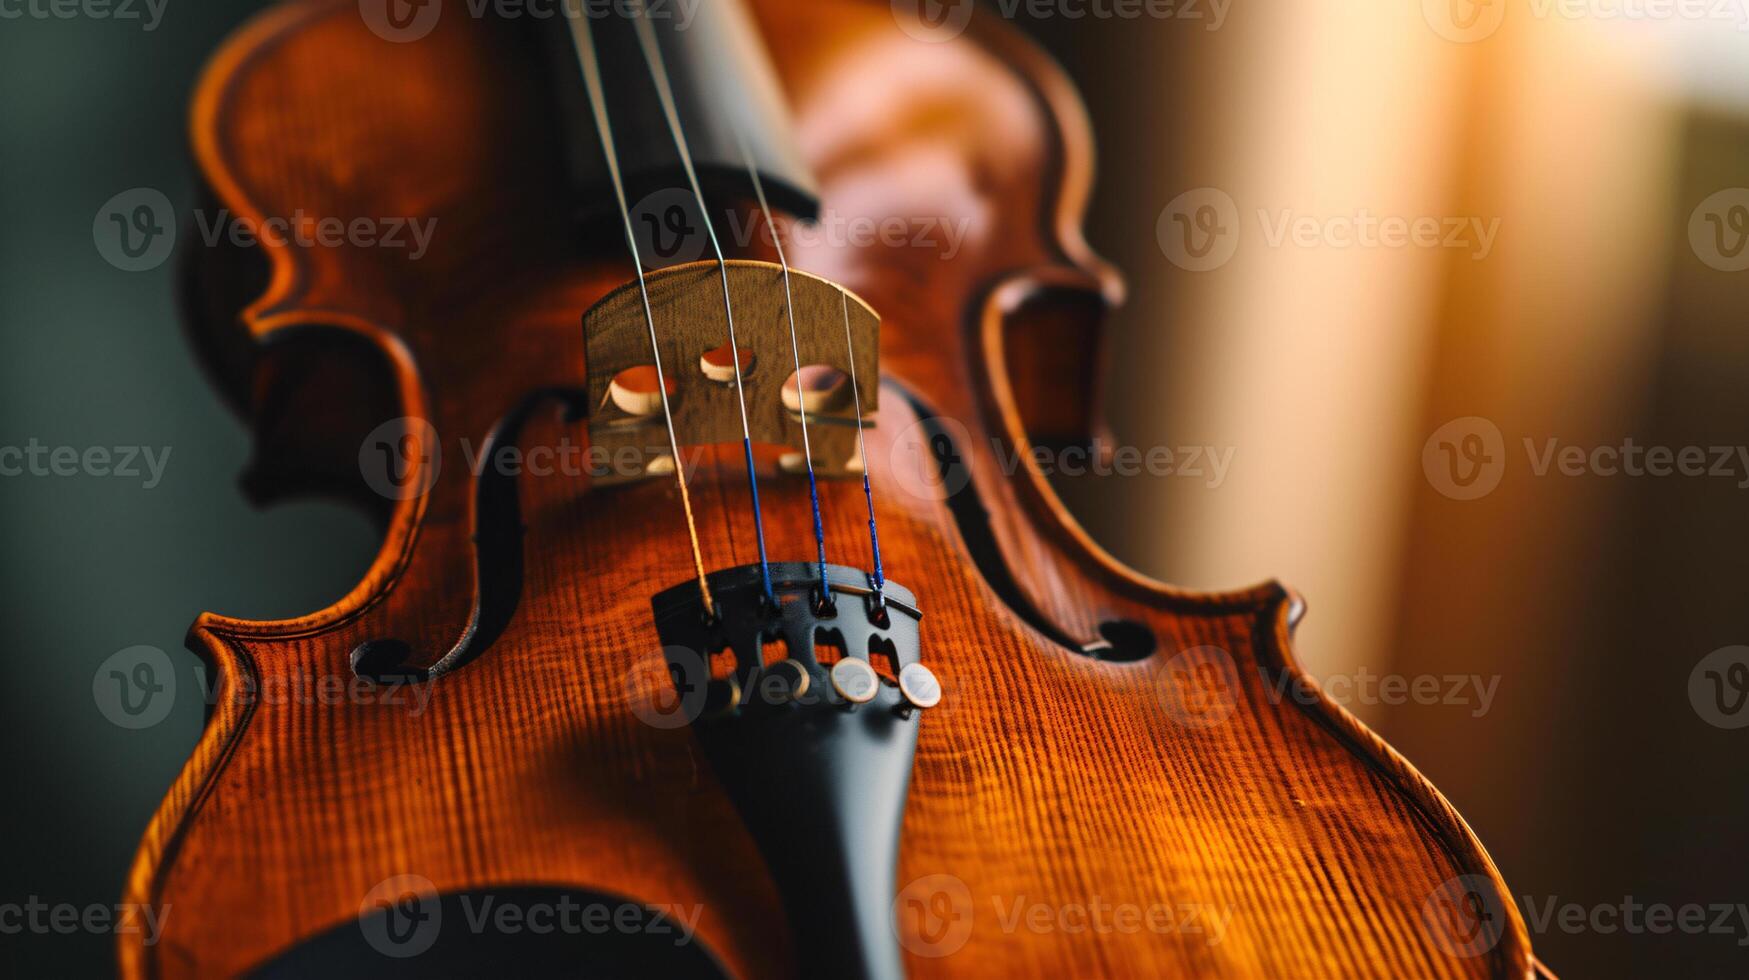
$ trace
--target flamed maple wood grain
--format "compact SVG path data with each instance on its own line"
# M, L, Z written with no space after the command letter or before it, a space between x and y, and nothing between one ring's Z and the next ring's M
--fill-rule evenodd
M738 976L793 976L789 938L769 876L686 731L647 727L632 712L663 680L648 596L691 575L676 491L664 480L603 489L578 476L524 477L525 591L509 630L476 661L430 685L426 707L282 703L245 693L303 676L348 677L347 652L366 637L398 636L435 659L466 624L473 587L471 482L462 453L529 389L583 383L580 313L631 275L615 250L580 255L551 195L560 178L540 93L516 46L472 18L447 15L425 41L394 46L369 33L349 0L289 4L250 24L217 54L197 94L191 129L198 161L217 200L240 215L424 216L439 219L429 253L417 263L387 250L269 248L269 287L220 332L241 329L257 348L256 429L283 432L281 366L305 336L344 334L375 354L400 414L431 420L442 452L430 493L394 504L377 561L340 602L302 618L265 624L203 614L189 638L221 680L213 718L143 838L125 897L175 908L157 946L119 937L126 977L213 976L243 971L356 914L368 889L389 876L416 872L445 890L531 884L585 887L643 901L703 905L699 936ZM1288 653L1293 596L1275 583L1215 596L1175 590L1123 569L1083 534L1033 467L1004 473L989 440L1026 448L1006 347L1039 299L1069 291L1118 300L1119 280L1092 256L1076 230L1093 170L1088 132L1073 92L1042 56L984 13L956 40L927 45L898 30L885 1L755 2L827 210L843 215L938 215L967 223L963 248L795 247L795 266L847 285L882 315L883 372L966 432L965 454L1001 558L1024 597L1064 634L1088 638L1108 618L1145 623L1161 649L1138 663L1095 663L1033 630L991 591L944 502L918 476L904 392L888 387L868 446L888 573L921 596L925 660L943 680L945 703L925 715L904 826L899 882L945 873L963 881L975 905L971 936L952 956L907 956L913 976L1525 976L1534 970L1526 929L1487 855L1450 805L1406 762L1337 705L1270 698L1258 669L1297 672ZM1230 910L1225 935L1003 930L999 913L1015 904L1094 902ZM719 568L752 560L737 447L705 451L693 478L707 564ZM1237 665L1234 714L1210 727L1179 724L1162 706L1160 672L1174 655L1200 645L1224 649ZM1504 935L1484 956L1449 956L1421 920L1427 897L1458 874L1490 884L1505 910ZM812 555L804 481L778 475L764 452L762 496L773 557ZM867 549L860 486L830 481L820 488L830 557L860 564ZM529 447L582 438L583 427L545 414L522 437ZM318 433L262 446L283 471ZM334 428L349 454L368 418Z

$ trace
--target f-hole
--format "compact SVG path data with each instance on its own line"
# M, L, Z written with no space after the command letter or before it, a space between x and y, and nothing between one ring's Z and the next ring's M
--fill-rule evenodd
M394 637L371 637L354 648L348 659L356 676L377 683L387 684L429 681L467 664L491 646L505 630L520 602L523 584L523 535L517 469L502 462L515 450L523 428L536 409L557 402L565 424L587 418L587 393L579 389L553 387L531 391L495 424L482 448L482 458L492 463L482 468L474 483L473 557L476 583L469 621L454 646L426 668L414 665L417 654L406 642Z
M1118 662L1133 662L1152 656L1158 646L1154 633L1146 626L1130 620L1107 620L1097 627L1102 640L1086 644L1081 651L1094 659Z
M1102 661L1125 662L1146 659L1157 650L1157 639L1146 626L1129 620L1109 620L1097 627L1101 638L1083 643L1069 635L1036 608L1026 597L1004 562L991 527L989 515L971 484L964 450L931 409L910 393L903 392L907 402L917 414L939 469L943 487L958 487L944 498L981 576L1002 601L1025 622L1067 650Z

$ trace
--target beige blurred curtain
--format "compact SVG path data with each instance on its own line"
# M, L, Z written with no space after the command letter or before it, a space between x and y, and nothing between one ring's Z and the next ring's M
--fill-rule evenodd
M1741 773L1742 742L1698 719L1685 693L1690 670L1712 648L1749 641L1749 492L1730 481L1537 476L1524 446L1749 445L1749 279L1700 262L1687 237L1693 211L1713 192L1749 184L1749 34L1727 19L1632 20L1595 14L1618 7L1445 0L1279 0L1233 11L1218 32L1175 26L1121 37L1090 24L1062 51L1087 92L1104 156L1091 239L1129 274L1131 302L1114 320L1107 409L1118 439L1134 445L1231 447L1234 462L1219 487L1183 479L1081 481L1066 488L1097 535L1131 563L1173 583L1219 589L1277 577L1308 597L1299 658L1319 678L1370 672L1494 679L1491 704L1349 704L1429 774L1470 820L1520 895L1582 905L1742 901L1742 861L1719 860L1718 849L1749 816L1749 802L1726 774ZM1540 953L1565 975L1714 974L1741 952L1729 938L1576 934L1550 928L1534 936ZM1491 249L1272 243L1265 227L1282 216L1336 218L1370 214L1498 222ZM1159 211L1188 190L1215 187L1233 200L1240 239L1228 262L1206 271L1185 270L1155 234ZM1445 496L1423 466L1423 446L1447 421L1478 416L1498 430L1504 465L1497 489L1473 501Z
M1282 227L1451 216L1465 133L1470 65L1465 52L1431 32L1417 9L1367 0L1290 0L1259 9L1235 9L1220 30L1155 30L1140 81L1151 96L1116 103L1142 118L1099 126L1104 157L1094 228L1119 228L1112 257L1130 274L1131 300L1111 326L1109 413L1118 439L1139 446L1208 446L1233 456L1219 486L1191 477L1106 484L1093 492L1124 499L1096 528L1127 560L1170 582L1208 588L1236 587L1275 577L1305 593L1311 610L1300 634L1303 660L1316 672L1346 673L1387 663L1402 551L1414 486L1399 461L1419 459L1421 416L1447 264L1443 249L1298 244ZM1237 246L1228 262L1210 271L1188 271L1171 261L1154 234L1157 216L1179 193L1210 187L1229 197L1237 211ZM1096 116L1116 116L1095 100Z

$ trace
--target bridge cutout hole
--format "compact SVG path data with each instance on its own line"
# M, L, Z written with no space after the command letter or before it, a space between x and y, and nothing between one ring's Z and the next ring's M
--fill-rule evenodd
M652 364L635 366L620 371L609 381L608 390L609 397L615 407L628 415L639 417L654 415L661 411L662 400L658 387L656 367ZM664 377L662 386L671 400L677 395L677 385L673 379Z
M722 346L702 352L700 359L700 369L708 380L721 384L733 384L735 380L735 361L730 344L725 342ZM744 378L751 373L756 365L756 358L752 350L742 346L739 351L740 373Z
M896 687L898 674L898 654L896 646L890 639L876 635L869 638L868 662L885 684Z
M794 415L804 410L811 416L837 413L847 408L852 400L847 375L828 364L803 365L800 371L791 373L780 388L784 407Z

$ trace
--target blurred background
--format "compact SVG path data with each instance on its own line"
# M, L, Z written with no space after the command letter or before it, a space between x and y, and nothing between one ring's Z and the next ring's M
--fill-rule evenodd
M1538 3L1533 0L1278 0L1259 6L1240 1L1217 28L1214 3L1200 20L1065 21L1037 33L1080 84L1100 140L1101 166L1088 227L1093 246L1127 273L1131 298L1111 324L1106 407L1118 444L1229 447L1234 456L1224 481L1085 479L1067 491L1096 536L1132 564L1174 584L1216 588L1277 577L1306 596L1310 610L1297 636L1301 662L1434 781L1477 831L1530 916L1536 952L1562 976L1743 976L1749 964L1749 924L1725 934L1631 934L1601 913L1579 931L1534 916L1551 908L1736 903L1749 899L1749 743L1690 682L1703 657L1749 640L1749 471L1735 451L1749 438L1749 72L1749 7L1733 4ZM1539 467L1548 452L1627 446L1734 454L1720 475L1631 475L1624 466ZM1214 201L1227 232L1203 259L1188 255L1174 215ZM1364 694L1367 672L1445 681L1436 703ZM1439 245L1391 244L1390 220L1438 219ZM1474 476L1465 439L1485 441ZM1365 216L1379 220L1375 245L1365 244ZM1497 683L1485 711L1476 681Z
M1097 537L1135 566L1178 585L1220 589L1278 577L1308 597L1301 661L1434 780L1472 824L1526 908L1538 953L1563 976L1743 975L1749 920L1699 935L1631 929L1599 908L1749 902L1749 805L1740 717L1690 683L1749 643L1749 491L1749 301L1749 8L1741 3L1519 0L1182 0L1153 4L1069 0L1008 6L1083 90L1102 154L1087 235L1127 276L1130 298L1110 323L1105 411L1120 445L1210 447L1230 460L1222 477L1084 477L1062 487ZM0 902L114 903L143 826L199 735L201 699L178 698L169 719L136 732L113 725L94 707L93 676L113 652L145 643L171 652L180 689L202 684L181 634L201 609L272 619L333 602L367 565L376 541L363 516L319 502L252 511L235 487L249 439L201 376L179 329L172 263L137 275L117 271L93 248L92 217L118 192L154 186L184 210L194 194L184 137L187 98L203 58L260 3L169 3L157 22L51 16L0 21L0 445L155 446L174 453L160 481L0 477L0 586L8 627L0 715L7 846L0 848ZM0 935L1 963L17 971L100 974L114 969L110 935ZM1632 476L1593 451L1631 442L1641 450L1700 448L1717 473ZM1366 678L1437 679L1438 697L1389 696ZM1570 472L1540 462L1551 449L1582 454ZM1551 916L1572 905L1587 912L1580 929Z

